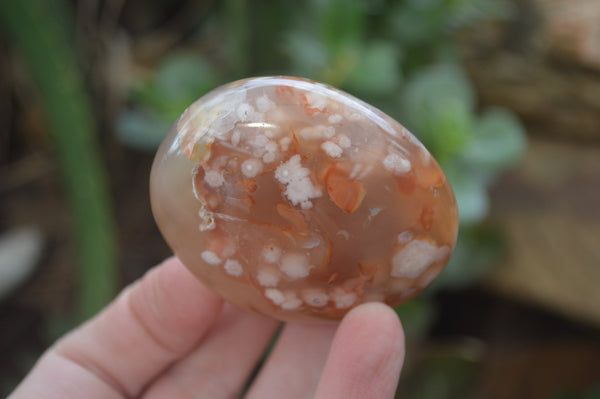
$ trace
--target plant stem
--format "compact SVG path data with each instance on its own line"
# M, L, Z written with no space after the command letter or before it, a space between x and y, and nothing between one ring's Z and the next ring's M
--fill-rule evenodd
M0 23L16 49L23 58L37 87L54 142L74 219L79 252L79 318L88 318L104 306L114 296L116 285L116 258L115 227L107 187L106 172L100 156L90 101L85 89L72 42L73 28L71 17L60 0L0 0Z

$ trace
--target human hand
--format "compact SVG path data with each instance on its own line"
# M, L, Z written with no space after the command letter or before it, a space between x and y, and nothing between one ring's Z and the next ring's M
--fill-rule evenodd
M206 398L214 399L238 397L278 327L278 322L245 312L225 303L194 278L176 258L171 258L150 271L141 280L124 290L118 298L96 317L64 337L47 351L9 399L34 398L84 398L88 399L137 398L151 399ZM254 380L245 397L249 399L293 398L393 398L404 357L404 338L401 325L394 311L384 304L370 303L359 306L347 314L340 324L286 324L275 347Z

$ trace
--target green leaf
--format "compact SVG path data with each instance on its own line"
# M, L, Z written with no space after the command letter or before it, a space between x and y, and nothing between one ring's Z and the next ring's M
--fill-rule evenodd
M469 81L461 69L456 64L442 64L427 68L413 77L406 86L402 94L402 105L405 121L411 129L433 153L437 157L451 156L463 150L469 140L475 105L475 97Z
M455 64L439 64L425 68L409 80L403 92L402 96L407 115L415 125L419 125L423 124L427 121L428 117L427 111L431 108L431 104L435 104L440 101L451 99L464 103L468 110L474 110L475 106L475 96L470 83L468 79L460 67Z
M438 277L427 290L427 293L434 292L443 288L463 288L477 281L481 278L497 265L496 260L501 253L503 248L503 243L500 236L495 230L491 230L480 226L472 228L461 226L456 246L447 265Z
M430 327L433 321L435 313L434 309L430 302L420 297L416 297L396 308L395 310L401 320L405 330L405 334L408 341L414 341L426 334Z
M294 30L287 35L284 44L284 50L287 54L291 62L291 67L295 75L316 79L327 66L329 61L329 50L323 43L311 35L300 31Z
M399 85L401 78L399 63L400 56L398 47L389 42L380 41L376 41L368 44L358 59L354 67L350 72L344 85L349 89L370 96L381 96L392 93L396 90Z
M121 142L128 146L139 150L154 153L168 132L173 121L172 119L166 120L150 112L131 110L120 115L116 127L117 136Z
M79 266L78 280L79 298L79 315L81 320L87 319L104 307L117 291L117 244L115 238L115 222L108 188L106 168L102 161L93 112L93 104L87 91L72 43L72 39L75 32L72 16L63 1L36 0L19 1L0 0L0 21L3 32L23 58L38 92L47 122L50 127L75 225L74 235L78 242Z
M436 399L473 398L473 387L481 372L481 360L483 352L480 343L473 341L464 341L466 342L444 347L431 347L425 354L420 356L401 377L400 388L398 396L403 398Z
M473 225L483 220L489 211L489 199L486 190L486 184L477 174L455 163L443 165L443 169L454 192L456 198L458 209L460 225Z
M450 159L461 153L468 144L471 138L473 113L465 103L456 98L448 98L435 103L432 107L430 117L423 128L424 133L427 138L432 154L440 161L446 159Z
M197 54L187 53L176 53L167 57L161 62L154 80L155 89L168 101L176 100L182 97L196 99L217 86L219 80L214 69L205 58Z
M312 5L317 17L319 38L331 49L335 52L351 43L358 43L363 39L366 28L366 15L364 12L365 7L362 1L356 0L313 0Z
M230 72L237 79L242 78L251 66L252 56L251 39L253 35L252 24L254 22L251 16L251 3L247 0L225 0L221 2L223 7L223 23L225 27L224 36L219 38L222 44L225 53L227 57L227 65Z
M154 77L148 81L138 84L132 91L132 96L135 102L160 114L166 119L173 120L179 116L187 106L203 95L217 86L219 81L216 71L202 56L190 53L176 53L166 57L158 67Z
M450 10L448 12L449 26L455 29L473 24L484 19L504 19L508 17L510 13L510 9L511 5L507 2L503 0L459 0L457 1L448 1Z
M442 9L440 5L440 1L406 1L397 3L395 7L391 9L389 16L388 23L390 32L401 44L413 46L434 43L441 38L448 40L443 35L447 24L443 22L448 20L448 16L440 12Z
M402 42L411 45L436 45L442 42L452 41L452 30L473 24L484 19L494 19L505 18L509 15L510 5L504 0L408 0L398 4L390 13L389 26L392 34Z
M491 172L497 172L509 168L522 158L525 153L527 144L526 135L523 127L517 118L511 113L503 109L496 108L488 111L479 118L476 123L473 130L473 138L464 152L463 157L468 163L474 167L481 168Z
M174 53L165 58L159 66L153 78L148 82L141 83L133 89L132 96L135 102L132 110L126 111L118 118L116 131L119 139L125 144L133 148L145 151L154 151L158 146L167 133L171 125L188 106L207 92L217 86L219 81L216 71L202 56L191 53Z

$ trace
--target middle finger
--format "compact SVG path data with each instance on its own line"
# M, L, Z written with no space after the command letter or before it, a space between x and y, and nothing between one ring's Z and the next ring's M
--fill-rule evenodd
M288 324L284 329L271 355L262 369L248 394L247 399L281 398L292 399L313 397L326 361L333 337L337 328L337 324Z
M149 399L168 398L172 399L185 398L206 398L215 399L236 397L240 392L258 360L263 353L278 325L276 321L242 311L230 305L226 304L222 313L209 333L189 355L176 364L151 385L143 397Z

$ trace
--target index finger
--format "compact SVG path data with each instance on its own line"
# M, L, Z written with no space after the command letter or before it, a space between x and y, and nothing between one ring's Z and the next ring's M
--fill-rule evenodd
M191 350L202 338L210 328L220 312L223 302L193 277L176 258L170 258L146 274L143 279L124 291L111 305L93 319L68 335L56 344L43 356L30 374L16 390L11 399L37 397L41 385L46 398L66 398L70 397L107 398L136 397L145 385L175 361Z

